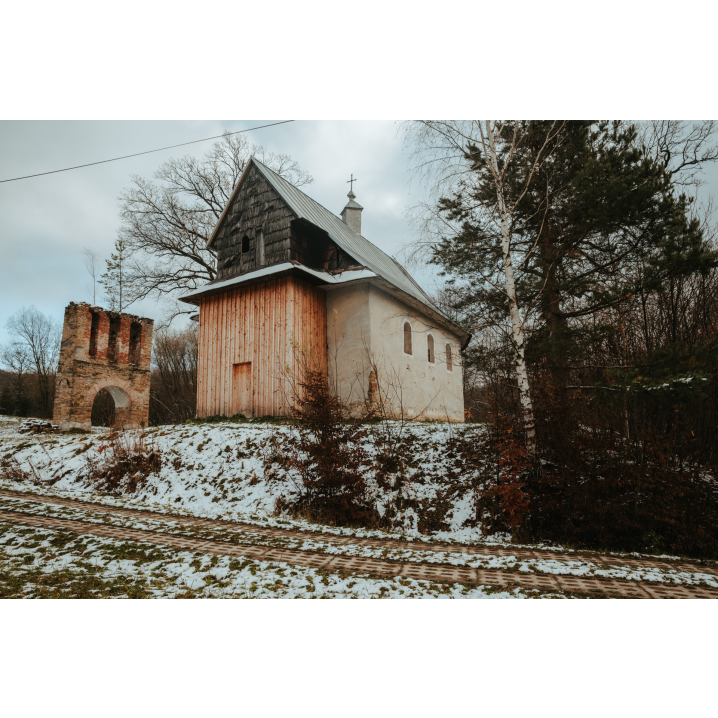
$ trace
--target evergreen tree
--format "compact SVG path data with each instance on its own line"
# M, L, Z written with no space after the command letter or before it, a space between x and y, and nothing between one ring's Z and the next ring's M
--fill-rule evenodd
M502 147L513 154L501 156L507 201L517 207L512 217L512 252L517 256L516 283L520 306L533 308L539 319L533 350L548 359L557 388L566 386L566 364L590 323L585 320L676 277L707 271L717 263L716 255L706 245L697 220L689 218L689 198L677 192L663 165L650 157L638 146L635 128L615 122L567 121L551 135L552 122L522 122L522 141L518 144L505 137ZM434 260L461 282L463 307L469 311L477 306L497 322L505 315L506 296L480 277L490 276L498 260L486 213L475 210L490 205L495 195L492 179L485 173L479 143L466 143L465 160L472 170L452 196L440 200L439 207L451 221L460 221L460 232L442 239L434 248ZM590 331L610 330L614 328L590 325ZM516 132L508 123L503 132Z

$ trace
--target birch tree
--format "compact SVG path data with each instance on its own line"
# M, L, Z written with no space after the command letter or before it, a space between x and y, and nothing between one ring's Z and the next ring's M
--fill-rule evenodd
M530 166L514 167L514 162L528 135L530 123L499 120L475 120L471 121L420 121L412 123L406 128L406 138L414 147L415 171L434 182L436 206L425 204L420 207L424 240L436 260L436 241L443 238L456 256L472 253L477 276L463 290L471 295L480 287L494 294L494 307L501 307L505 321L487 315L479 319L478 326L499 325L508 332L513 350L518 393L528 454L533 455L536 450L534 410L525 353L525 326L528 316L527 308L521 308L516 285L516 270L524 267L528 256L536 247L517 249L513 240L517 227L516 211L538 167L546 159L540 151ZM546 130L544 146L556 135L563 123L555 121ZM522 175L522 189L516 192L517 169ZM510 171L512 175L512 192L507 192L506 179Z
M619 310L624 303L697 272L705 275L718 261L690 210L691 201L672 180L683 170L690 175L711 158L709 126L699 132L697 142L709 142L707 151L699 147L671 154L682 159L674 165L655 158L633 125L624 122L587 121L427 121L411 125L409 136L415 148L416 168L434 184L433 200L421 208L423 241L430 257L454 283L475 335L483 328L504 329L513 346L519 395L531 448L531 391L525 380L527 331L531 337L531 367L543 366L561 417L571 413L567 393L570 375L581 369L584 342L611 341L615 326L600 321L607 311Z

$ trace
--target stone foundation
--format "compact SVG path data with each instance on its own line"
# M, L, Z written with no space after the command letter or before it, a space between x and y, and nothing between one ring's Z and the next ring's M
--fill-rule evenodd
M109 311L83 303L70 303L65 311L59 368L57 374L53 421L63 432L75 428L90 429L93 400L100 390L107 389L115 401L115 425L119 428L147 427L149 411L150 365L152 344L153 320Z

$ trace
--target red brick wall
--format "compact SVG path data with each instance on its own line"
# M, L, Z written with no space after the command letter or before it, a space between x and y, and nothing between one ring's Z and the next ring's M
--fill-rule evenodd
M113 394L116 406L115 416L119 424L130 427L147 426L149 411L150 367L153 327L153 320L126 314L111 312L83 303L71 303L65 311L61 351L57 379L53 421L65 430L75 427L90 428L93 400L99 391L106 388ZM133 323L141 325L139 363L130 365L128 359L130 328ZM117 341L117 361L107 360L110 320L120 318L120 325ZM96 342L96 357L89 356L92 313L99 314Z

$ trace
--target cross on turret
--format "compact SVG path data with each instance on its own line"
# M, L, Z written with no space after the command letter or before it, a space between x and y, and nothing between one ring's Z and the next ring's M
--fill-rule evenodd
M351 175L351 179L346 183L350 183L350 191L354 192L353 191L353 183L354 181L358 181L357 179L353 178L353 172Z

